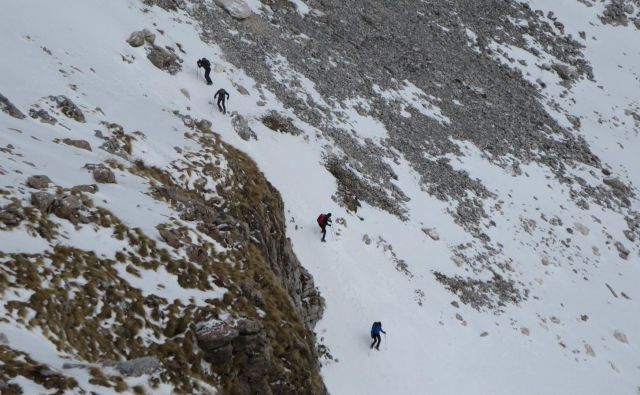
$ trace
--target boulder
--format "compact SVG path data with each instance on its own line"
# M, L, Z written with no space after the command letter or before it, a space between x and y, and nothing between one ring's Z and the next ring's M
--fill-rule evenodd
M625 192L628 188L622 181L617 178L611 177L606 177L608 178L604 178L603 183L609 186L614 189Z
M88 220L81 212L84 208L84 206L79 198L74 195L68 195L61 198L55 199L52 204L52 212L61 219L66 219L75 225L81 222L86 224Z
M28 186L35 189L46 189L51 181L48 176L44 175L36 175L29 177L26 182L27 186Z
M46 123L51 125L55 125L57 123L57 119L49 114L46 110L42 109L38 109L38 110L32 108L29 112L29 116L34 119L39 119L40 122Z
M131 377L138 377L144 374L152 374L162 368L162 363L157 357L150 356L133 359L128 361L105 361L102 366L115 368L118 372L124 376Z
M85 118L83 113L78 106L74 103L67 97L63 95L57 96L50 96L49 98L55 102L60 110L64 115L81 123L86 123Z
M154 45L148 50L147 57L152 64L158 68L169 73L169 74L174 75L181 70L182 59L178 57L175 53L163 48Z
M229 344L241 334L237 329L226 322L222 321L214 321L198 325L196 332L196 336L198 344L205 352L210 352Z
M243 20L249 18L252 14L251 10L244 1L240 0L215 0L215 3L229 13L233 19Z
M250 127L247 120L241 115L234 111L232 114L232 123L233 127L236 132L243 140L248 141L251 139L257 140L257 137L255 133Z
M20 211L14 207L8 207L0 210L0 222L7 226L11 227L19 225L22 220L24 219L24 215Z
M573 80L578 78L578 74L577 72L573 67L561 64L554 64L550 67L564 80Z
M619 256L623 259L628 259L630 252L621 242L617 241L614 244L619 253Z
M103 166L98 166L93 169L93 176L95 181L99 183L116 183L115 175L111 169L107 167Z
M134 33L133 31L127 40L126 40L129 45L133 47L138 47L142 46L145 42L145 37L143 32L141 31L134 31Z
M50 212L53 203L55 198L52 194L45 192L40 191L36 192L32 192L30 201L32 205L37 208L42 212L46 213Z
M175 232L171 230L166 228L166 226L161 224L156 227L158 230L160 235L165 242L174 248L181 248L182 244L179 237Z
M439 241L440 237L436 229L434 228L422 228L422 231L433 240L437 241L438 239Z
M77 140L66 138L62 140L63 143L78 148L90 151L92 151L90 144L85 140Z
M5 113L15 118L20 119L24 119L26 116L11 103L8 98L7 98L1 94L0 95L0 110L1 110Z

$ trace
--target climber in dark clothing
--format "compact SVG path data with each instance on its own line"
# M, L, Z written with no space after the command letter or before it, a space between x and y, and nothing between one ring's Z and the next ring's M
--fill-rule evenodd
M229 95L226 90L225 90L221 88L215 93L214 98L215 100L217 96L217 105L221 113L222 112L224 113L222 114L226 114L226 110L225 101L229 99Z
M320 214L317 219L317 222L321 229L322 234L322 238L321 241L325 243L326 230L326 226L331 226L331 213L326 213L328 214Z
M379 350L379 346L381 342L380 332L386 334L386 333L382 328L381 322L374 322L372 327L371 330L371 337L373 341L370 347L371 348L375 347L378 351Z
M213 83L210 77L211 68L211 64L210 63L206 58L202 58L197 61L197 64L198 68L204 68L205 72L205 78L207 82L207 85L212 85Z

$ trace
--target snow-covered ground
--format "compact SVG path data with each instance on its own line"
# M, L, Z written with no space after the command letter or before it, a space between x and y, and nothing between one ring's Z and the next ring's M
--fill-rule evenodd
M472 309L436 281L433 272L469 277L469 269L455 264L452 249L473 239L446 211L452 207L426 194L409 164L403 160L391 164L398 177L396 184L410 198L408 222L364 204L355 216L333 202L337 182L322 164L328 142L311 127L296 119L304 134L296 136L274 132L260 123L259 118L272 109L295 118L270 92L260 92L248 75L225 62L219 47L203 43L186 15L154 7L143 13L140 1L61 0L54 2L23 0L3 4L0 20L0 45L5 55L0 65L0 92L24 112L47 96L65 94L84 110L87 121L84 125L59 115L57 125L49 125L30 118L19 120L0 112L0 147L14 146L0 161L0 186L28 202L24 181L32 174L47 174L55 184L66 187L93 182L84 165L116 157L97 148L103 141L93 135L101 121L116 122L129 131L143 131L145 139L133 144L133 155L163 169L182 156L173 147L193 152L199 148L182 134L182 121L172 114L173 110L210 121L225 141L248 153L283 196L294 252L313 276L326 302L326 313L315 329L320 343L327 346L335 360L323 359L322 375L331 394L453 394L468 393L491 394L633 394L640 389L640 294L636 291L640 270L638 244L626 240L622 232L627 227L622 214L594 204L584 211L568 199L569 191L547 169L531 163L512 175L487 161L473 144L456 140L465 156L450 158L453 168L466 170L497 196L484 203L495 225L485 230L495 245L502 244L502 256L529 294L521 304L504 306L502 314ZM537 68L531 54L516 48L502 48L516 59L527 57L527 67L513 63L547 84L542 101L560 103L559 111L548 109L562 125L571 126L563 113L581 117L580 133L616 177L640 186L640 127L625 110L640 108L640 33L632 27L603 26L597 17L600 8L567 1L530 0L531 7L553 10L571 34L586 31L584 54L592 65L596 82L581 80L565 95L554 72ZM128 225L156 238L155 226L173 214L168 206L148 196L149 186L127 172L115 171L119 184L103 185L93 200L117 214ZM183 70L173 77L148 62L143 47L132 48L125 41L131 32L145 28L155 31L159 45L182 46ZM241 140L227 117L213 109L213 89L205 85L194 64L201 55L213 60L213 88L223 87L232 94L227 109L243 114L257 134L257 140ZM45 337L14 325L0 322L11 346L59 370L64 360ZM119 247L119 241L85 228L79 231L68 226L69 239L64 242L110 258ZM47 242L20 229L0 234L1 252L37 252L51 247ZM385 139L383 124L352 109L355 102L340 114L361 138ZM213 297L179 290L174 277L162 270L130 284L152 293L161 282L176 299ZM438 109L436 101L407 80L405 96L411 94L406 104L446 124L450 120ZM344 219L343 225L336 222L323 245L314 219L322 211ZM370 323L380 320L386 332L380 352L368 348ZM51 141L68 137L87 140L94 148L91 152ZM594 185L602 183L603 176L586 168L572 170ZM308 83L296 88L319 103L328 103ZM90 385L81 370L73 371L83 388L105 394L104 388ZM284 71L286 60L280 58L274 70L286 78L297 75L295 70ZM627 260L620 259L614 241L622 241L631 252ZM421 228L436 228L440 240L427 237ZM299 13L310 12L304 2L296 0ZM250 94L240 95L233 84L242 85ZM268 98L265 106L256 105L262 93ZM383 97L396 98L396 92L379 92ZM615 332L626 335L626 343L613 336ZM561 220L562 227L550 224L552 218ZM631 201L632 209L640 210L639 201ZM400 260L407 264L406 270L398 270Z

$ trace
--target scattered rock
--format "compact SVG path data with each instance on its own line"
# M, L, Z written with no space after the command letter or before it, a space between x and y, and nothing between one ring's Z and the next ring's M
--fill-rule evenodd
M9 227L13 227L19 225L22 220L24 219L24 215L15 207L8 206L0 210L0 222Z
M634 232L630 230L624 230L623 233L628 240L633 243L636 241L636 237Z
M72 146L89 151L93 151L89 143L85 140L77 140L66 138L61 141L65 144Z
M584 314L580 316L581 320L586 322L589 318L588 315Z
M50 96L49 99L53 100L64 115L81 123L85 123L85 118L83 113L78 106L74 103L67 97L63 95L57 96Z
M528 336L530 335L530 331L529 329L525 327L521 327L520 330L523 335Z
M54 195L46 192L38 191L40 192L32 192L30 200L32 205L37 208L44 213L50 212L53 203L55 199Z
M51 181L48 176L44 175L36 175L29 177L26 182L27 186L28 186L35 189L46 189Z
M134 359L127 361L107 361L103 363L103 366L108 367L113 367L121 374L128 377L138 377L144 374L152 374L162 368L162 364L157 357L149 356Z
M180 91L186 98L190 100L190 95L189 91L185 88L181 88Z
M481 333L480 336L480 337L484 337L488 336L488 332L485 331Z
M80 212L84 210L84 206L79 198L74 195L68 195L61 198L58 198L54 200L51 207L51 211L60 218L66 219L75 225L79 223L88 223L89 219Z
M628 187L620 180L617 178L610 177L606 177L603 181L603 183L609 186L614 189L624 192L628 192Z
M596 355L591 345L590 345L586 343L585 342L585 346L584 344L586 354L591 357L595 357Z
M127 40L126 40L129 45L133 47L138 47L142 46L145 42L144 32L140 31L134 31L134 33L133 31Z
M271 111L261 119L262 123L269 128L273 130L278 132L290 134L296 136L302 134L301 130L294 126L292 120L289 118L285 118L275 111Z
M7 337L4 333L0 333L0 344L5 344L5 345L9 343L9 341Z
M370 245L372 241L368 234L364 234L362 239L363 241L366 245Z
M577 72L573 67L561 64L556 63L551 66L552 69L564 80L571 81L569 80L574 80L578 78L578 74Z
M161 224L156 227L158 230L160 235L164 241L172 247L177 249L182 246L179 235L174 231L167 228L164 224Z
M436 241L440 239L440 237L436 229L434 228L422 228L422 231L428 236L432 239Z
M0 95L0 110L1 110L5 113L15 118L20 119L24 119L26 116L11 103L8 98L7 98L1 94Z
M243 20L249 18L252 14L251 10L244 1L240 0L215 0L215 3L229 13L234 19Z
M622 343L623 343L627 344L628 342L626 335L618 330L617 329L614 333L614 338Z
M453 307L458 308L459 308L459 303L456 301L452 301L451 304Z
M115 175L111 169L105 166L96 166L93 170L93 176L96 182L101 183L116 183Z

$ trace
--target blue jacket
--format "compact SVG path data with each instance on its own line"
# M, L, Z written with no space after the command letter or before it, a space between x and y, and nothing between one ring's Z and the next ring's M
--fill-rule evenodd
M374 323L371 329L371 334L372 336L377 335L381 332L386 334L386 333L382 328L381 324L375 323Z

